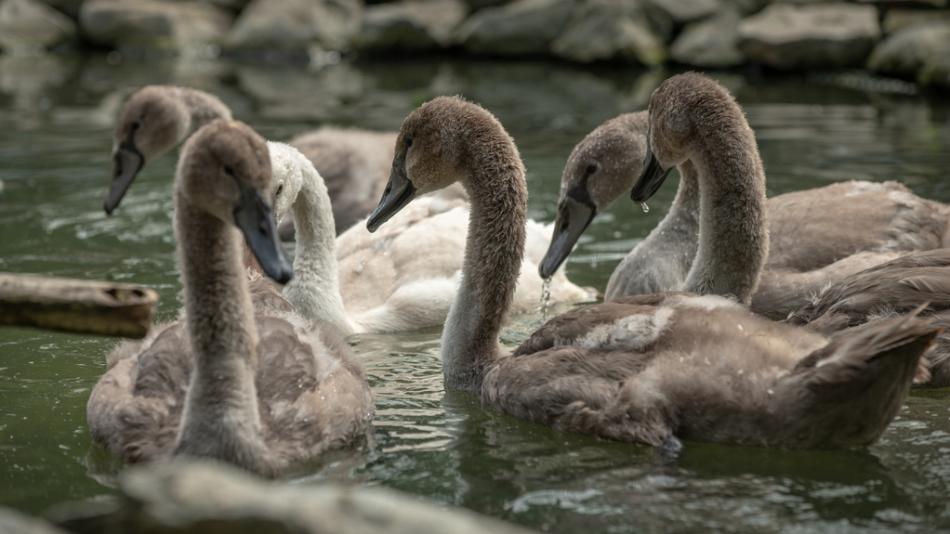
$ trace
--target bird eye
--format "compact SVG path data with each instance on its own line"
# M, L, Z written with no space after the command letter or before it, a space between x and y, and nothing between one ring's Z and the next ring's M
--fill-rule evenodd
M407 150L410 146L411 147L413 140L411 137L406 137L405 139L405 143Z
M223 172L227 175L231 177L235 177L234 172L232 167L228 165L224 165Z
M597 162L592 162L587 165L586 170L586 174L589 176L595 173L599 168L599 164L595 163Z
M141 121L135 120L131 125L131 130L134 132L140 129L141 125Z

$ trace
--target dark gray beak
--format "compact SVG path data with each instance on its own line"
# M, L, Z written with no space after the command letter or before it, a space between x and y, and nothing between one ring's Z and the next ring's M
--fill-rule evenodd
M637 202L644 202L650 199L662 185L664 181L669 174L671 169L663 169L659 163L648 144L647 151L647 162L640 176L635 183L631 192L631 199Z
M286 217L278 226L278 234L282 242L294 242L296 239L295 225L293 217Z
M379 227L402 209L414 198L416 190L406 175L404 165L396 163L393 167L387 186L377 207L369 216L366 223L368 231L375 232Z
M283 253L278 240L275 220L271 208L266 203L260 193L250 187L239 185L241 192L239 201L233 212L235 223L244 235L246 242L266 275L278 283L285 284L290 281L293 275L292 268Z
M596 208L592 202L585 202L581 199L576 199L568 194L560 205L550 245L539 267L539 275L544 279L550 278L568 257L577 241L596 215Z
M103 205L103 209L107 215L111 214L119 204L145 162L144 157L132 143L126 142L119 145L113 155L114 164L113 175L109 191Z

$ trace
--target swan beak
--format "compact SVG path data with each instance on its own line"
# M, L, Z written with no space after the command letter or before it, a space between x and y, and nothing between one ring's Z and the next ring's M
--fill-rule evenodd
M548 279L554 274L570 254L577 241L596 215L596 209L592 203L582 202L567 195L560 205L550 245L539 267L539 274L542 279Z
M268 277L281 284L285 284L290 281L293 275L292 267L286 258L279 244L276 225L272 211L258 191L250 187L240 185L241 192L239 200L233 211L235 223L243 234L247 245Z
M385 190L377 207L368 217L366 225L369 232L374 232L383 224L408 204L415 197L416 189L406 175L404 168L394 167Z
M107 215L111 215L122 199L133 181L145 163L144 155L131 143L122 143L113 154L114 167L110 189L102 206Z
M643 202L650 199L662 185L667 176L669 175L671 168L663 169L653 152L648 148L648 157L646 165L635 183L631 192L631 199L637 202Z

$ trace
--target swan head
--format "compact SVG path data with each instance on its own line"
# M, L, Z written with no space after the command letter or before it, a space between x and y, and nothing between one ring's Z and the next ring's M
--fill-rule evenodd
M203 127L190 138L183 149L178 168L176 190L178 200L236 227L243 233L246 243L267 276L280 283L287 283L292 278L292 270L279 245L275 222L270 202L272 175L270 156L265 140L244 123L220 119Z
M397 136L391 175L379 204L367 219L367 228L371 233L409 203L415 197L450 186L460 178L463 166L463 159L467 153L462 132L473 134L466 126L481 119L481 115L473 112L474 105L458 97L437 97L416 109L404 121Z
M542 278L548 278L553 275L568 256L579 238L600 210L606 209L613 201L631 189L637 176L637 170L642 168L646 150L647 116L646 111L621 115L606 122L594 130L575 146L568 159L562 174L557 216L550 246L539 267L539 273Z
M312 167L312 163L296 149L286 144L268 141L267 145L270 156L272 175L269 198L272 200L277 222L283 221L290 212L303 186L303 172L307 166Z
M660 84L651 96L648 111L647 153L642 171L631 191L631 199L641 203L652 197L660 187L672 168L691 158L693 152L704 137L696 132L702 131L707 133L716 129L719 117L732 108L739 109L730 93L713 79L698 73L690 72L671 77Z
M146 162L167 152L180 142L187 135L190 125L190 116L184 104L164 86L147 86L132 94L122 107L113 134L113 171L109 191L102 206L109 216L117 207L139 172Z

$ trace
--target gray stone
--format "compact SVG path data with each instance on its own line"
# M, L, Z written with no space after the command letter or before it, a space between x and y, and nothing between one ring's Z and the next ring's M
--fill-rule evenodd
M739 25L739 48L749 60L777 68L838 67L857 66L863 63L880 35L876 11L873 7L839 3L806 5L772 4L760 13L741 21Z
M93 42L135 55L142 54L161 54L199 56L214 55L218 44L222 41L231 19L224 11L209 4L191 1L165 2L157 0L87 0L81 8L80 21L84 35Z
M682 24L706 18L713 15L719 11L721 7L719 0L646 0L651 7L658 10L677 24Z
M365 9L361 31L359 37L359 47L364 49L379 50L422 50L445 47L450 41L452 32L462 21L466 12L466 5L460 0L405 0L403 1L370 6Z
M706 68L725 68L739 65L744 62L744 57L738 47L738 27L741 16L735 11L728 8L715 17L687 25L671 46L671 58L682 64Z
M391 533L398 534L475 533L523 534L529 531L461 509L448 508L381 488L350 487L326 483L307 485L263 481L227 466L204 463L182 463L176 462L129 470L121 476L122 508L102 517L99 526L87 519L83 526L88 531L111 527L113 532L187 533L226 532L238 534L263 532L276 533L350 534Z
M0 48L9 51L18 51L45 50L73 39L76 35L76 27L72 20L53 8L33 0L0 0Z
M924 10L902 9L888 9L884 16L883 25L884 34L889 35L903 29L913 26L923 24L928 24L934 22L950 22L950 10Z
M916 79L925 84L940 84L943 77L944 67L947 63L945 58L950 57L950 23L935 22L930 24L911 26L895 33L880 43L874 50L868 61L868 67L877 72Z
M562 34L552 44L551 49L557 56L574 61L587 62L615 59L633 60L643 65L658 65L666 59L666 50L663 39L654 32L643 7L638 2L617 2L613 0L589 0L575 10Z
M0 533L7 534L65 534L65 532L42 520L33 518L22 514L12 509L0 507ZM2 183L0 183L0 191L2 191Z
M336 51L345 51L351 47L360 28L362 12L362 1L355 0L253 0L242 12L226 41L228 49L236 51L263 51L297 55L311 53L314 49Z
M505 55L548 54L551 44L560 34L571 16L574 6L574 0L519 0L501 7L487 8L477 12L464 22L457 32L457 42L472 52Z

